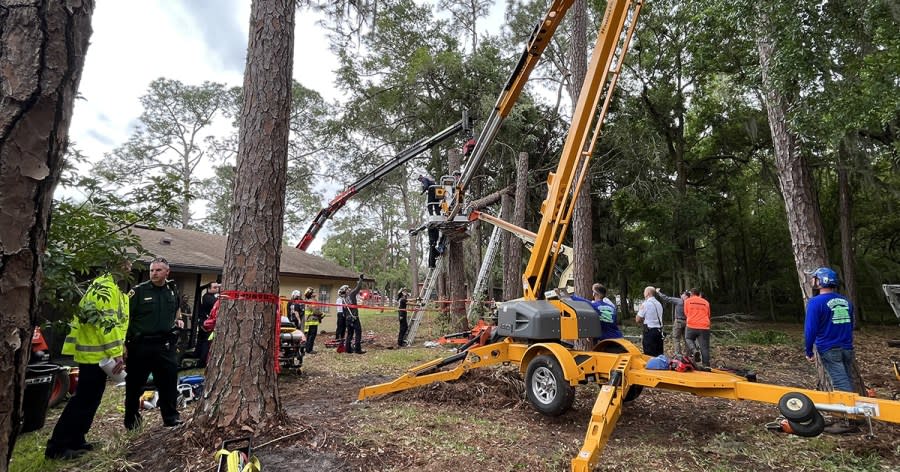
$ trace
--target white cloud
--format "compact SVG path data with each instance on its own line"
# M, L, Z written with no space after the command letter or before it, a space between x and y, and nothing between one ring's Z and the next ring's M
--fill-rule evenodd
M208 80L234 86L242 85L251 2L239 0L193 0L182 2L147 0L142 2L124 1L99 2L92 19L93 32L80 84L69 135L73 144L94 162L127 141L137 124L142 108L140 101L151 81L163 77L194 85ZM308 88L318 91L328 100L337 100L340 94L333 86L337 60L329 50L326 32L315 23L320 17L307 11L296 12L294 78ZM59 189L63 195L74 196L72 189ZM217 132L228 129L228 124L214 127ZM202 214L203 208L197 208L194 212Z
M76 103L69 138L94 161L127 140L142 110L139 99L145 93L150 82L162 76L189 84L197 84L207 81L221 82L233 86L242 84L249 22L250 2L234 0L197 0L178 2L157 0L137 2L102 2L97 6L92 20L93 32L79 89L80 98ZM298 11L296 16L294 77L305 86L318 91L327 99L334 100L339 96L333 85L337 61L328 49L328 42L325 31L315 24L316 16L304 11Z

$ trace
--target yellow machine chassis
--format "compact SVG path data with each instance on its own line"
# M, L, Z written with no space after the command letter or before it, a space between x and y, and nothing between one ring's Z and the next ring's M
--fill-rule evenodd
M788 393L803 393L816 404L838 405L865 409L871 418L900 424L900 401L864 397L848 392L825 392L752 382L731 373L715 370L708 372L699 371L685 372L646 369L646 364L650 357L642 354L633 344L625 340L606 340L597 345L594 351L571 350L560 344L552 343L522 344L507 338L499 342L473 348L449 357L435 360L410 369L403 375L391 382L362 388L357 398L361 401L373 397L417 387L435 382L456 380L470 370L500 364L518 364L520 372L524 375L530 362L539 355L552 355L562 368L564 377L572 386L590 382L603 385L592 409L591 418L582 448L572 462L572 471L589 471L595 466L620 415L625 396L630 388L639 386L693 393L700 396L763 402L777 405L782 396ZM599 352L616 350L624 353Z

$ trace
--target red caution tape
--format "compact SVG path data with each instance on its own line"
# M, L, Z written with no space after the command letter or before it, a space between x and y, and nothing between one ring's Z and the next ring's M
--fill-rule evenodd
M227 299L236 300L244 300L278 304L280 303L280 296L273 294L231 290L226 291L222 291L220 296Z

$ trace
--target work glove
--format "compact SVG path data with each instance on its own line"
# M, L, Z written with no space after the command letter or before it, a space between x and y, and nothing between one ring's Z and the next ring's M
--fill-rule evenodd
M364 278L364 274L361 273L359 276L359 280L363 280Z

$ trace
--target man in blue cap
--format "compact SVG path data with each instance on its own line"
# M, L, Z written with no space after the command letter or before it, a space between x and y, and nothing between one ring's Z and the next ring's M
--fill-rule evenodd
M811 362L815 362L814 346L834 389L849 392L854 391L851 375L854 362L853 331L854 324L853 307L850 301L836 291L839 284L838 276L832 268L820 267L810 272L812 288L820 291L807 303L804 332L806 357ZM856 427L845 420L829 427L824 431L838 434L854 431Z

